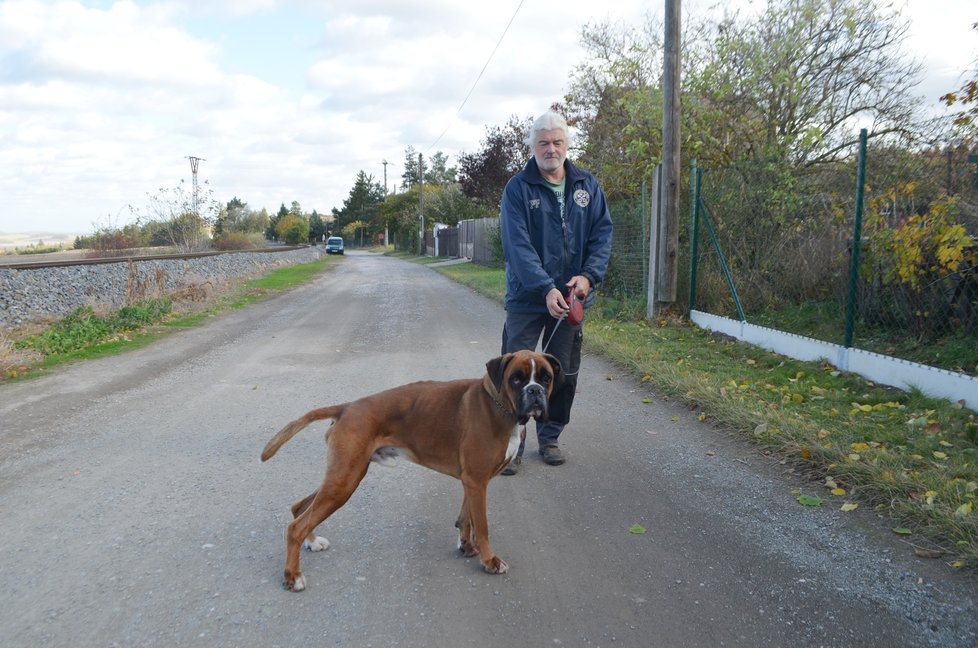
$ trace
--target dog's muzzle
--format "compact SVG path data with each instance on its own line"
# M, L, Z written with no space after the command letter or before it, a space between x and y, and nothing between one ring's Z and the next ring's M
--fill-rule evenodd
M518 405L518 420L520 424L525 424L531 418L542 422L548 420L548 400L546 392L542 386L536 383L532 383L525 386L520 394Z

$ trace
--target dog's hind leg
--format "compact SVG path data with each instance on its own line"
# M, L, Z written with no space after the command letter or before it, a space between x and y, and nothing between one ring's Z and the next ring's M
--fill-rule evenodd
M286 561L284 573L284 585L288 590L299 591L305 589L306 581L299 568L301 547L313 533L314 529L348 501L350 497L366 474L369 463L369 455L357 458L336 456L339 452L331 454L324 480L321 486L308 503L304 500L297 502L295 510L303 509L288 526L286 533Z
M328 549L330 545L329 541L324 537L316 535L314 530L303 542L303 547L311 551L322 551ZM294 519L302 514L312 502L319 491L317 490L308 496L298 501L292 505L291 509Z

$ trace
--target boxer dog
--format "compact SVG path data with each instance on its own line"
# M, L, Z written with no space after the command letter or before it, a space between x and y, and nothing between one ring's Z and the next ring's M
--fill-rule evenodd
M548 398L562 377L559 361L551 355L522 350L492 359L486 364L487 372L481 379L466 379L442 382L425 381L408 384L343 404L314 409L288 424L267 443L260 457L263 462L271 458L286 442L314 421L329 419L335 421L326 433L327 459L325 478L317 490L291 506L294 518L287 527L284 587L295 592L305 589L307 583L299 568L301 546L317 552L330 546L327 540L314 534L314 529L347 502L366 474L371 460L382 463L397 456L461 480L464 494L461 511L455 524L458 530L460 551L467 557L478 555L485 571L494 575L508 572L508 564L494 553L489 541L486 499L488 482L504 468L517 451L528 419L547 420Z

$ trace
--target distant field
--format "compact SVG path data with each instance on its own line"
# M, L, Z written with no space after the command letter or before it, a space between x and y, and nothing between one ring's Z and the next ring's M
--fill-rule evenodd
M0 232L0 248L4 248L27 247L32 245L36 245L40 242L46 245L57 245L61 243L67 248L71 248L77 235L75 234L52 233L48 232L26 233L19 233L13 234Z

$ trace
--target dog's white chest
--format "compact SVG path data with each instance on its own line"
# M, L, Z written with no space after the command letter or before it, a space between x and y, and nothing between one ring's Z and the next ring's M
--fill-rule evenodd
M508 462L516 455L522 439L521 432L521 426L517 424L513 428L506 452L506 461Z

